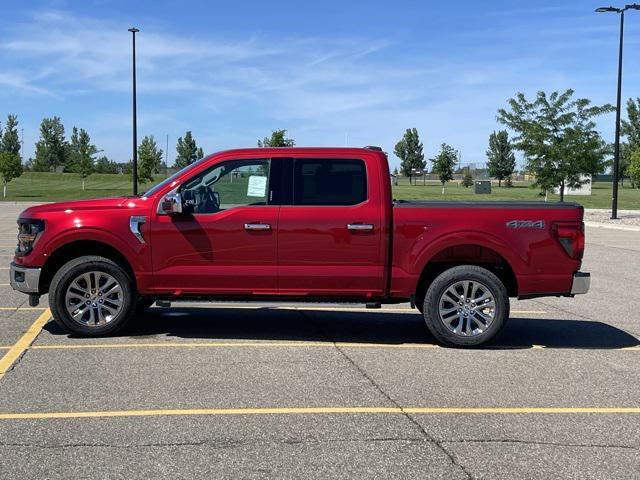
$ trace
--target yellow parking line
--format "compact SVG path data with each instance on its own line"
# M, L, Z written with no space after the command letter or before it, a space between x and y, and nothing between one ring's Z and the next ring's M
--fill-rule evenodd
M306 347L315 348L319 347L332 348L336 346L346 348L377 349L432 349L441 348L438 344L403 343L399 344L385 343L341 342L316 342L310 341L306 342L288 341L282 342L274 341L252 342L183 342L129 343L101 343L45 344L33 345L29 348L35 350L71 350L94 349L164 348L302 348ZM510 345L505 347L495 346L489 346L484 350L518 350L523 349L546 350L555 350L544 345ZM618 351L640 351L640 346L634 346L601 350Z
M11 311L15 310L34 311L39 311L46 310L46 307L26 307L20 306L22 307L0 307L0 311L7 311L11 310Z
M9 350L0 360L0 379L8 371L17 359L21 357L38 335L43 327L51 317L51 313L49 309L46 309L36 320L25 333Z
M333 347L336 345L341 347L356 348L388 348L411 349L424 349L439 348L439 346L434 344L392 344L370 343L340 342L272 342L267 341L263 342L173 342L151 343L114 343L92 344L73 344L51 345L35 345L29 348L36 350L97 349L145 348L167 348L171 347L188 348L214 348L218 347L231 348L272 348L295 347Z
M509 415L515 414L526 415L536 415L563 414L567 415L584 414L640 414L640 407L409 407L405 408L397 407L286 407L282 408L256 408L168 409L62 412L0 413L0 420L97 418L112 417L145 417L168 416L214 416L267 415L307 415L330 414L415 414L438 415L462 415L477 414L488 415L492 414Z

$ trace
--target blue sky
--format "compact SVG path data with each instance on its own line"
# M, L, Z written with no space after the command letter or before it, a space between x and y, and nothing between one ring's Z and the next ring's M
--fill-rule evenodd
M68 133L74 125L87 129L98 147L117 162L129 160L131 147L130 36L126 29L134 24L142 30L138 35L138 103L140 136L153 133L163 148L169 134L169 163L174 161L176 139L189 128L207 153L231 147L251 146L273 129L286 128L299 145L379 145L389 152L407 127L418 127L428 157L433 155L444 141L461 150L463 164L484 162L488 133L500 127L495 120L496 111L513 93L574 88L578 94L600 103L615 102L618 16L592 13L602 2L585 0L520 2L513 1L455 2L405 1L209 1L131 0L13 1L4 7L0 25L0 117L16 112L24 129L25 157L32 156L41 117L60 115ZM627 14L624 96L640 96L640 11ZM602 117L600 127L608 141L613 137L613 115Z

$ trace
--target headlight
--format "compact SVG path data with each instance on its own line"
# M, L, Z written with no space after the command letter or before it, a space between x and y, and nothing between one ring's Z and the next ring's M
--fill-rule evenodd
M15 252L17 256L27 256L32 250L34 245L44 230L44 221L37 219L18 219L18 245Z

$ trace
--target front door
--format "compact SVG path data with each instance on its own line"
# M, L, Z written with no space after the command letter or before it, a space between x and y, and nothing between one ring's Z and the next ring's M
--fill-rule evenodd
M278 231L278 274L280 294L288 296L318 296L374 297L382 295L384 256L379 184L367 179L366 163L362 159L308 158L297 158L293 161L292 199L281 207Z
M243 159L223 161L212 166L183 183L178 189L188 212L173 216L157 213L151 221L152 251L155 290L159 293L178 294L225 294L229 295L276 294L277 290L276 240L279 206L269 204L271 193L269 187L271 159Z

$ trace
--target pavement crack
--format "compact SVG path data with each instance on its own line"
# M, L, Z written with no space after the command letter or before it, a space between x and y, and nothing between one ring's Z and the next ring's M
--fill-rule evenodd
M567 309L546 303L537 299L535 300L530 300L531 302L536 303L547 308L555 309L572 316L578 317L582 319L592 321L592 322L597 321L590 317L586 316L580 314Z
M587 443L574 443L552 442L532 440L512 439L455 439L451 440L443 440L442 443L453 443L457 444L470 443L495 443L533 445L561 447L576 448L608 448L625 449L637 451L640 451L640 447L637 447L629 445L605 444L601 444L595 443L591 444Z
M8 443L0 442L0 448L21 448L54 449L95 448L127 449L138 448L161 448L184 447L208 447L216 449L225 449L277 443L284 445L327 444L335 443L400 442L421 443L426 441L421 437L374 437L370 438L344 439L300 439L245 441L214 441L210 440L177 442L159 442L123 444L107 443L74 442L54 444L42 443L30 443L24 442Z
M322 336L332 343L334 347L353 368L354 368L382 395L394 406L399 409L404 417L418 429L426 441L434 445L443 453L453 466L460 470L467 479L473 480L474 478L464 465L459 462L454 453L449 451L444 445L433 436L416 420L411 415L405 411L404 407L399 403L378 384L373 377L352 358L341 346L337 344L336 339L326 333L324 329L308 315L304 311L300 311L303 317L309 321L318 331Z

